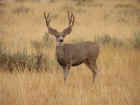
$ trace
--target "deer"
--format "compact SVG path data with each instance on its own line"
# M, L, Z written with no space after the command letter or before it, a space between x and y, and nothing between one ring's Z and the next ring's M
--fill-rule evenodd
M87 65L87 67L91 70L92 74L92 79L93 83L94 83L96 75L98 72L98 70L96 62L99 55L99 47L97 43L89 41L74 43L75 44L64 43L64 38L72 32L72 27L74 26L75 18L72 12L69 11L67 12L68 16L68 20L69 22L68 27L65 28L62 32L58 32L55 28L52 28L50 24L51 20L50 14L49 12L46 16L46 12L44 12L44 17L47 29L48 29L48 33L56 38L56 57L58 62L63 69L64 75L64 82L66 81L71 67L77 66L83 63Z

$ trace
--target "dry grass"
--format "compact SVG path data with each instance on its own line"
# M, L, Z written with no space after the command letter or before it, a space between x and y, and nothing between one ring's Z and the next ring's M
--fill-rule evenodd
M81 65L77 67L72 69L68 78L66 84L64 84L63 77L63 73L61 69L56 67L56 64L50 64L50 69L46 72L30 72L26 69L25 72L16 72L10 73L1 69L0 76L0 105L63 105L139 105L140 101L139 99L140 93L140 83L139 85L140 78L139 76L140 72L140 68L139 64L140 60L140 56L139 51L134 48L129 48L119 47L115 48L110 45L108 45L101 48L101 53L98 60L98 66L101 71L98 75L94 84L92 83L91 78L91 72L85 65ZM51 3L35 3L29 2L7 3L5 6L1 7L3 12L1 16L0 27L0 39L3 40L4 47L13 51L21 50L25 48L31 49L31 40L41 40L46 30L45 24L42 15L43 11L55 11L52 13L53 17L52 26L60 30L67 25L67 19L64 14L66 10L71 8L74 12L76 19L76 23L73 29L71 36L67 37L65 41L69 43L75 40L88 40L93 41L96 35L103 36L101 35L108 34L117 37L122 40L124 40L128 38L132 38L135 32L139 32L140 23L138 23L139 15L138 17L137 11L133 17L131 15L126 22L119 22L115 21L120 18L119 17L120 8L114 8L114 6L119 3L112 0L109 2L104 2L102 0L98 1L95 1L89 5L88 3L83 6L77 6L76 2L68 1L69 2L64 1ZM55 60L55 46L48 53L52 60ZM55 40L52 36L52 45L54 45ZM102 7L95 6L95 4L102 4ZM125 7L127 8L131 5L129 0L128 1L129 6ZM18 13L14 11L18 9ZM55 15L55 13L59 13L59 15ZM27 13L26 8L29 8ZM20 13L19 9L23 10ZM19 7L25 7L22 9Z
M34 105L40 105L44 104L51 105L63 105L67 104L69 105L73 104L86 105L94 105L92 104L99 105L138 105L139 101L139 97L140 87L139 83L140 79L139 76L140 70L139 72L140 67L138 63L140 62L140 57L139 52L135 51L129 51L129 53L126 53L126 50L120 48L118 52L116 49L104 48L106 49L101 49L106 52L104 53L102 52L99 59L98 63L100 66L101 71L97 77L96 81L93 85L91 79L91 72L83 65L77 68L73 68L71 71L67 81L65 85L63 79L63 72L59 70L58 71L48 72L39 72L41 73L33 72L28 72L20 73L15 72L11 74L7 72L8 73L4 72L0 73L0 77L1 84L0 88L1 92L0 99L0 103L6 105L12 104L17 105L29 105L27 104Z

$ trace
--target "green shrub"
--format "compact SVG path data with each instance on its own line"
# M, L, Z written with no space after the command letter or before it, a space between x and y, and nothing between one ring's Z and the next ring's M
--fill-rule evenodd
M140 33L136 33L134 36L134 38L132 42L133 47L139 49L140 49Z
M48 48L52 48L53 46L53 41L49 34L49 33L46 32L43 37L42 42L44 46L44 47Z
M32 58L32 62L35 62L31 64L35 64L31 66L33 68L37 70L38 72L40 69L44 69L46 71L50 66L49 65L51 64L51 60L48 54L49 54L50 47L51 49L53 45L52 42L52 40L49 35L48 33L44 33L46 34L44 35L42 40L40 41L32 41L32 46L35 57L34 55L34 61Z
M81 5L85 3L91 3L93 1L91 0L73 0L75 1L77 5Z
M95 42L101 44L105 44L110 43L111 39L112 38L108 35L103 35L105 36L99 36L95 38Z
M6 69L7 69L12 72L13 71L24 71L26 69L30 71L37 70L35 71L40 71L41 69L48 70L48 69L52 63L53 62L50 58L47 52L49 52L49 48L51 48L53 44L52 45L51 39L47 33L44 34L46 35L44 35L42 40L38 41L31 41L32 49L31 47L31 51L29 54L28 49L24 49L23 51L18 51L14 53L13 53L9 50L7 50L3 49L3 44L4 43L0 42L0 67Z
M112 45L114 47L120 47L124 44L120 39L115 37L110 37L112 36L105 34L107 35L101 36L99 36L95 38L95 42L101 45Z
M20 7L16 7L13 11L13 13L18 15L22 13L28 13L30 10L30 8L23 6L18 6Z

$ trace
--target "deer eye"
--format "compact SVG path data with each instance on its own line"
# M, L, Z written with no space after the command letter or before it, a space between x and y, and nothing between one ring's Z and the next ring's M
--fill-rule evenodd
M59 35L56 35L56 38L59 38Z
M66 35L62 35L63 39L65 36Z

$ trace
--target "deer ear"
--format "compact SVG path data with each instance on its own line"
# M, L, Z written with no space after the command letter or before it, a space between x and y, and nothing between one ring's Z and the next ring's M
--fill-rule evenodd
M59 36L56 34L58 34L57 30L52 28L48 27L48 33L52 34L50 35Z
M64 37L72 32L72 27L71 26L67 28L65 28L62 32L62 33Z

